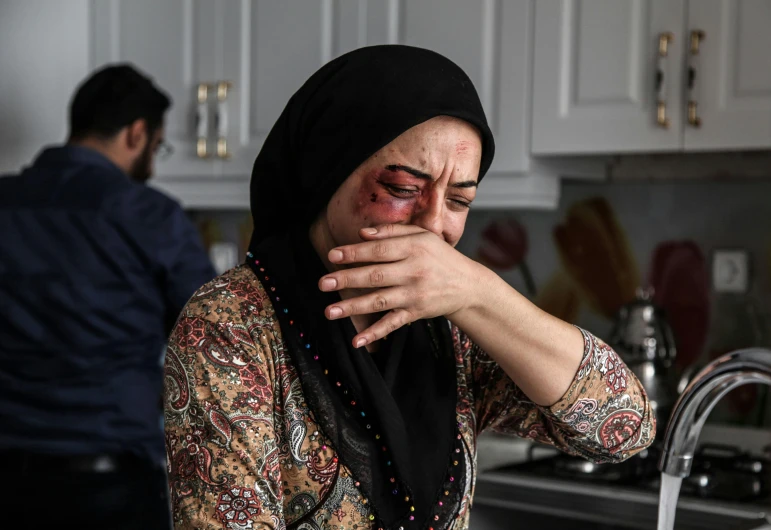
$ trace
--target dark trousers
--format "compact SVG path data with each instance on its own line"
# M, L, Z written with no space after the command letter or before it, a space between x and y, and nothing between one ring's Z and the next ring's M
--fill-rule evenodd
M135 458L89 457L50 457L16 452L4 453L0 454L0 480L5 485L0 496L0 527L6 530L29 528L60 528L127 530L171 530L168 494L165 471ZM87 459L93 459L93 466Z

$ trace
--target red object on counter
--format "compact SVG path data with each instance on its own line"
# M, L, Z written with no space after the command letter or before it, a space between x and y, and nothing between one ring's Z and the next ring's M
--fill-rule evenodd
M677 350L675 365L682 369L697 361L704 349L709 328L710 310L710 277L703 253L694 241L669 241L660 243L654 251L650 272L650 284L654 289L653 302L665 311L665 316L674 334Z
M491 267L501 270L511 269L519 265L524 259L528 251L528 239L526 231L514 217L491 222L482 232L482 242L478 250L478 255L481 261Z
M536 296L536 288L534 280L525 260L528 250L528 241L527 232L517 219L513 218L495 220L482 231L481 244L477 252L477 258L479 262L491 268L501 270L512 269L518 267L523 278L527 292L531 296Z

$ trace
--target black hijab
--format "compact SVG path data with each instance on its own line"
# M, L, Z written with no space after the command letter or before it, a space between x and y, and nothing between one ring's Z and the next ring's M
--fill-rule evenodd
M375 356L350 344L356 332L350 320L328 321L323 308L340 300L338 293L321 293L316 283L327 271L309 241L308 229L342 183L363 162L408 129L434 117L444 115L460 118L475 126L481 134L483 147L479 178L483 178L493 159L494 143L479 98L468 76L455 64L439 54L419 48L391 45L362 48L337 58L320 69L292 96L264 143L254 166L251 183L251 208L255 227L247 261L270 295L293 363L300 376L305 396L316 421L343 463L350 469L369 505L376 528L446 528L458 511L467 474L463 443L457 424L457 375L448 322L443 318L416 322L390 335ZM301 421L290 425L290 442L305 438Z

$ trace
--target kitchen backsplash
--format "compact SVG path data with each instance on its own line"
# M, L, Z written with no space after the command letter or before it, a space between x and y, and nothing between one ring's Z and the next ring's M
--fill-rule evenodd
M653 285L657 304L663 306L677 339L679 371L694 363L703 363L734 348L771 345L771 181L696 181L564 183L559 208L554 211L472 211L459 250L497 270L506 281L545 310L607 338L616 310L634 297L638 287ZM735 390L718 405L709 420L713 422L771 427L771 397L765 387L748 387ZM245 252L251 226L248 212L191 212L208 244L222 240L237 245L239 257ZM716 293L712 288L712 259L716 250L745 250L749 255L750 284L745 293Z

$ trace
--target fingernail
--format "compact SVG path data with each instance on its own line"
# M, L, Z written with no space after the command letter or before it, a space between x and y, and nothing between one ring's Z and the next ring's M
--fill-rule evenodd
M343 259L343 255L342 251L338 250L333 250L329 252L328 257L331 262L335 262L340 261Z
M331 290L337 287L337 280L333 278L326 278L322 280L321 285L321 289L326 291L327 290Z
M374 235L378 233L378 230L375 228L365 228L364 231L365 233L370 235Z
M366 343L366 339L362 338L360 338L356 341L355 346L357 348L359 348L365 345Z
M343 312L340 308L336 307L334 307L330 309L329 313L331 318L337 318L341 316Z

